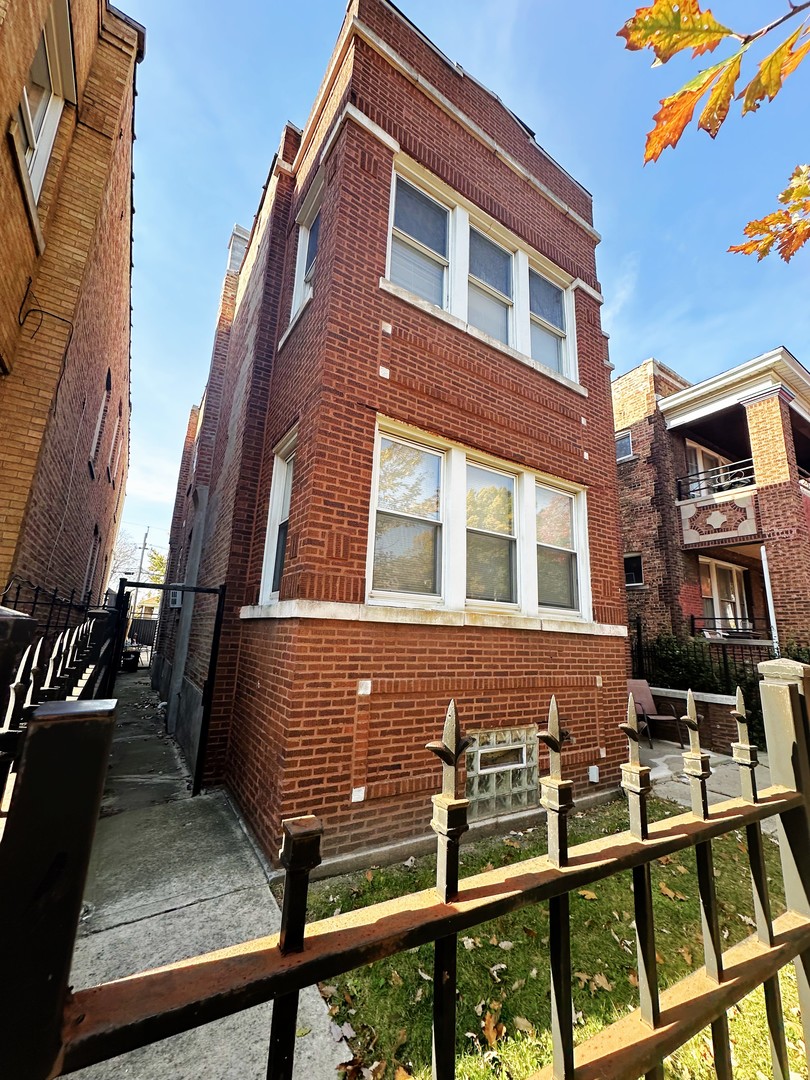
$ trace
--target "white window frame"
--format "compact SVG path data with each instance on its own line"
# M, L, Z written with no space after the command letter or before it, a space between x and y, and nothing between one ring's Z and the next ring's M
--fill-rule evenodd
M273 590L273 580L278 543L287 473L298 446L298 429L294 428L275 447L264 554L259 599L260 604L278 603L279 589Z
M376 428L369 520L366 574L368 604L454 611L509 614L566 621L592 621L592 609L586 489L563 479L527 469L438 438L388 418L381 418ZM373 589L374 558L381 447L382 438L394 439L443 455L441 506L442 537L440 593L435 596ZM467 532L466 485L467 463L515 477L515 502L514 511L516 538L515 563L516 597L514 602L467 599L466 536ZM573 498L574 532L578 582L578 608L568 608L538 604L535 489L537 485L563 493Z
M705 491L697 490L700 481L688 479L695 475L689 468L689 450L694 451L698 466L697 475L703 474L716 468L720 469L731 464L731 460L691 440L685 439L687 466L687 481L690 499L699 498L711 498L715 493L715 489ZM716 490L723 490L725 471L716 474ZM712 459L718 464L707 464L707 457Z
M321 244L321 231L319 225L318 249L310 267L306 265L311 227L319 216L323 199L324 175L321 168L313 181L296 218L298 229L298 238L294 284L290 321L291 325L312 297L314 293L314 276Z
M578 383L578 369L574 296L574 278L539 253L526 247L521 240L460 195L411 161L398 161L392 175L390 193L389 222L384 283L418 306L437 312L442 310L461 322L468 333L501 350L508 352L535 369ZM404 236L394 225L396 186L398 177L449 211L448 238L448 262L445 278L445 299L441 308L391 280L392 238L394 234L419 247L418 242ZM469 274L469 237L472 228L512 256L512 297L508 299ZM509 340L505 343L487 334L468 322L468 295L471 282L500 299L509 300ZM531 313L529 298L529 274L531 270L562 291L564 332ZM560 369L552 368L531 357L531 325L533 321L554 334L562 341Z
M34 131L26 88L22 88L19 104L19 113L25 132L19 132L13 140L21 165L28 173L34 201L38 202L64 106L66 101L76 102L76 91L69 9L67 0L54 0L36 47L44 40L51 86L50 95L39 134ZM27 150L23 141L23 134L28 144Z
M709 628L710 632L716 630L720 632L731 630L744 630L750 627L751 620L748 610L748 603L745 591L745 568L740 565L706 557L699 557L699 572L701 566L708 566L710 570L712 593L712 601L715 612L713 622L718 625L723 622L724 617L719 614L721 601L717 579L717 569L721 568L732 571L735 580L736 602L735 620L740 624L736 627L732 626L724 627L719 625ZM701 581L701 600L704 600ZM705 618L701 611L701 617Z
M616 458L617 462L626 461L633 457L632 434L630 430L615 433L616 451ZM619 444L623 439L628 439L629 448L627 453L619 454Z

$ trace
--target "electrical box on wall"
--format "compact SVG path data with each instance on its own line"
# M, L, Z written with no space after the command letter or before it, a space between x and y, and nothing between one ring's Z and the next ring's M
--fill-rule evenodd
M176 609L181 608L182 605L183 591L179 589L169 589L169 607Z

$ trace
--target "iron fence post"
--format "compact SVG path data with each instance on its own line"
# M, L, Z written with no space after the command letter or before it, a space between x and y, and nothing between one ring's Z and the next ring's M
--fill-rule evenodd
M777 820L778 836L786 903L787 907L810 918L810 861L807 854L810 849L810 738L808 731L808 695L810 691L810 666L786 659L775 659L759 663L759 671L765 680L759 685L772 783L800 793L804 798L804 805L779 815ZM810 951L805 951L794 962L797 978L798 994L807 1061L810 1066Z
M207 676L204 684L202 698L202 711L198 743L194 766L192 785L192 796L197 796L201 791L204 777L205 757L207 748L220 643L225 610L226 585L222 584L217 590L217 602Z
M307 897L310 872L321 863L320 847L323 831L321 823L317 817L309 815L282 821L283 836L280 859L286 870L279 942L279 950L283 955L303 951L307 906ZM293 1072L299 992L295 991L276 998L273 1005L267 1072L267 1080L291 1080Z
M437 837L436 890L442 902L448 904L458 895L460 839L469 827L467 822L468 800L456 797L459 780L459 762L473 740L461 735L455 701L451 700L448 707L441 741L428 743L426 748L437 755L442 762L442 793L432 797L433 811L431 826ZM457 967L457 934L435 940L434 951L432 1065L432 1080L452 1080L455 1076L456 1002Z
M573 1009L570 938L570 897L567 892L549 900L549 946L552 1034L552 1074L555 1080L569 1080L574 1074ZM556 697L552 696L549 709L548 728L538 733L538 739L549 748L549 775L541 780L541 804L547 811L548 859L554 866L562 867L568 864L568 815L573 806L573 782L562 779L561 764L561 749L569 734L560 728Z
M63 1009L68 996L68 980L94 831L100 806L113 729L115 701L105 700L89 702L60 702L41 706L30 717L0 851L0 924L10 929L0 953L0 980L9 989L0 1012L0 1051L3 1057L4 1075L19 1080L40 1080L53 1075L61 1057Z

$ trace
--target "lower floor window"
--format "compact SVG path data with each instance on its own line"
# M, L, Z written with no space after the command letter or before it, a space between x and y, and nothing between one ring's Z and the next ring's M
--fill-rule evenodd
M416 438L380 432L375 457L374 505L369 560L370 597L443 604L455 610L470 604L500 604L530 615L545 609L587 617L588 574L584 493L517 467L502 466L460 447L439 444L436 439L421 445Z
M519 811L538 804L537 732L536 725L470 733L473 741L467 752L467 797L470 801L469 816L471 820L490 818Z
M700 575L704 628L708 630L743 629L750 628L744 584L744 571L740 567L707 559L700 559Z

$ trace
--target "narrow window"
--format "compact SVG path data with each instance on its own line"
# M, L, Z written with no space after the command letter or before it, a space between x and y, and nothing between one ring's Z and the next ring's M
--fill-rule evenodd
M322 188L321 178L315 178L297 220L299 229L297 255L291 315L291 320L296 314L313 295L320 239Z
M574 610L579 607L578 577L573 496L537 484L536 492L537 564L539 605Z
M396 181L394 218L391 246L390 281L440 307L444 307L446 302L446 272L448 264L448 210L399 177Z
M374 550L373 589L377 590L435 596L441 592L441 555L442 533L441 511L442 455L426 448L384 436L381 440Z
M558 372L563 372L565 335L564 292L561 289L530 269L529 274L529 290L531 329L531 357Z
M279 592L284 567L289 521L292 485L294 467L295 451L292 451L283 463L283 485L280 512L280 519L278 525L272 583L272 592Z
M467 467L467 487L466 491L467 521L466 555L467 561L467 599L515 603L516 596L515 477L470 463Z
M509 329L513 290L512 279L512 255L485 237L475 229L470 228L468 322L497 340L509 344Z
M88 463L91 478L95 478L97 460L103 437L110 399L112 382L110 369L108 367L105 383L105 390L100 403L92 441L90 456Z
M627 431L616 435L615 441L616 449L616 461L623 461L633 456L631 432Z
M638 586L643 585L642 555L638 554L624 555L624 562L625 584L628 586Z
M531 726L526 728L510 728L472 733L473 742L466 755L467 777L466 795L470 802L469 816L471 820L490 818L518 811L538 804L537 727Z

